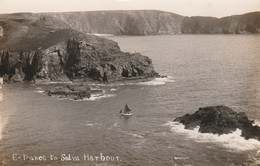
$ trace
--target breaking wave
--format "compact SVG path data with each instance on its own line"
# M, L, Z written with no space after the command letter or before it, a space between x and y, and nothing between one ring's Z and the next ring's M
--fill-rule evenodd
M44 93L44 90L38 90L35 92L40 93Z
M150 86L155 85L163 85L167 83L171 83L175 82L174 78L172 76L169 76L165 77L155 78L149 81L139 81L141 82L135 81L137 82L125 81L113 82L106 84L97 82L93 83L89 83L89 85L93 86L106 87L120 86L131 85L146 85ZM111 91L115 90L117 89L112 88Z
M170 76L168 76L166 77L156 78L150 81L137 83L137 84L142 85L163 85L167 83L175 82L174 78Z
M88 33L88 34L97 36L102 37L110 37L115 35L112 34L107 34L93 33Z
M90 98L86 98L82 100L86 101L97 101L104 98L114 97L116 95L110 94L93 94L93 96L92 94Z
M245 140L241 135L241 130L237 129L235 132L228 134L219 135L207 133L201 133L198 131L199 127L196 128L192 130L186 129L185 129L183 124L176 122L168 122L164 125L169 126L170 126L172 132L180 134L190 139L192 139L197 142L208 142L219 143L225 147L226 148L233 150L243 151L250 150L255 150L260 148L260 141L253 139Z

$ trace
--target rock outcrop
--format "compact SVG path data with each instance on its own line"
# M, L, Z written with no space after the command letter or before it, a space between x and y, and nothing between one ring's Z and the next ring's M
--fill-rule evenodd
M35 82L48 82L52 81L59 82L64 82L76 80L89 81L119 81L129 79L135 79L157 77L158 75L154 70L151 59L138 53L132 54L122 52L116 42L103 38L92 35L88 35L72 29L50 29L48 25L41 22L27 20L23 20L18 22L12 21L5 21L6 33L1 40L0 51L0 76L4 75L7 80L14 82L30 81Z
M199 132L204 133L222 134L226 134L234 132L236 129L240 129L242 132L242 136L246 139L254 138L260 141L260 127L258 126L253 125L253 121L250 121L244 112L238 112L238 113L234 111L230 108L225 106L213 106L209 107L199 108L199 110L192 114L187 114L183 116L179 117L177 117L174 121L182 123L185 127L187 129L193 129L199 126Z
M44 93L48 95L49 96L55 96L61 98L66 98L76 100L81 100L85 98L89 98L91 97L91 93L94 93L98 90L92 91L88 85L80 84L76 84L72 85L72 84L70 85L64 85L52 88L52 89L45 90Z

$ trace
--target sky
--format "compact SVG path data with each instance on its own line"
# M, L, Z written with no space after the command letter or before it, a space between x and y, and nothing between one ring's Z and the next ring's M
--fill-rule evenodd
M0 13L35 12L55 12L78 11L85 11L108 10L130 10L149 9L153 9L172 12L178 14L186 16L207 16L220 17L247 13L249 12L260 11L260 0L0 0Z

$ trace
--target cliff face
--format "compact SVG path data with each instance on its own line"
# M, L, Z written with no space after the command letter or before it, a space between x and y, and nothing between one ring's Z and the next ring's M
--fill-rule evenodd
M82 12L60 13L47 13L40 16L49 19L53 18L64 21L69 27L86 33L114 34L115 35L142 35L165 34L178 33L182 30L180 26L183 18L184 17L179 15L167 12L158 11L152 10L142 10L138 11L104 11Z
M187 34L233 34L254 33L260 33L260 12L253 12L255 13L250 13L242 15L233 16L220 18L220 19L212 17L196 17L184 18L182 26L182 33Z
M245 14L220 18L208 17L186 17L172 13L154 10L135 10L131 11L99 11L77 12L51 13L42 13L36 14L24 13L0 15L0 35L1 33L1 26L6 27L4 20L8 20L12 22L13 25L27 22L33 22L39 25L44 25L45 28L54 29L73 29L83 33L123 35L146 35L169 34L227 34L256 33L260 33L260 12L256 12ZM29 31L25 27L21 27L22 32ZM37 26L33 28L36 30Z
M226 17L220 18L220 19L212 17L186 17L182 16L172 13L160 11L152 10L143 10L139 11L106 11L84 12L60 13L51 13L40 15L50 21L54 18L58 20L62 20L68 27L87 33L99 33L103 34L126 35L145 35L168 34L177 34L181 33L186 34L229 34L252 33L260 33L260 12L248 13L248 14Z
M1 41L0 50L0 76L5 76L5 79L16 82L27 81L41 82L79 80L88 81L92 80L105 81L115 81L120 80L145 78L158 76L158 74L154 71L152 63L148 57L137 54L124 53L120 49L117 43L110 40L91 35L88 35L68 27L62 27L66 24L59 22L52 26L46 19L30 14L23 14L27 16L16 15L0 20L3 26L4 34L0 39Z
M93 36L85 35L79 35L81 36L74 37L45 49L39 49L31 51L19 52L20 51L12 52L4 50L0 56L0 75L4 75L7 74L10 80L14 82L31 81L41 82L58 81L66 81L79 79L86 81L90 80L105 81L117 81L132 78L138 79L152 77L159 75L153 70L152 61L148 57L138 54L122 53L115 42L105 39Z

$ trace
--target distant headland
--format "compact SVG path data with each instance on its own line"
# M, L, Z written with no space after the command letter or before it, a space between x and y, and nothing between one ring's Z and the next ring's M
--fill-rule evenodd
M34 14L30 13L1 14L0 17L0 25L5 26L4 20L12 19L13 21L20 22L27 20L38 20L38 22L43 22L49 25L50 28L70 28L84 33L101 34L124 35L147 35L170 34L235 34L254 33L252 34L260 33L260 12L253 12L245 14L229 16L220 18L199 16L188 17L169 12L167 12L156 10L115 10L113 11L97 11L75 12L45 13L38 13Z

